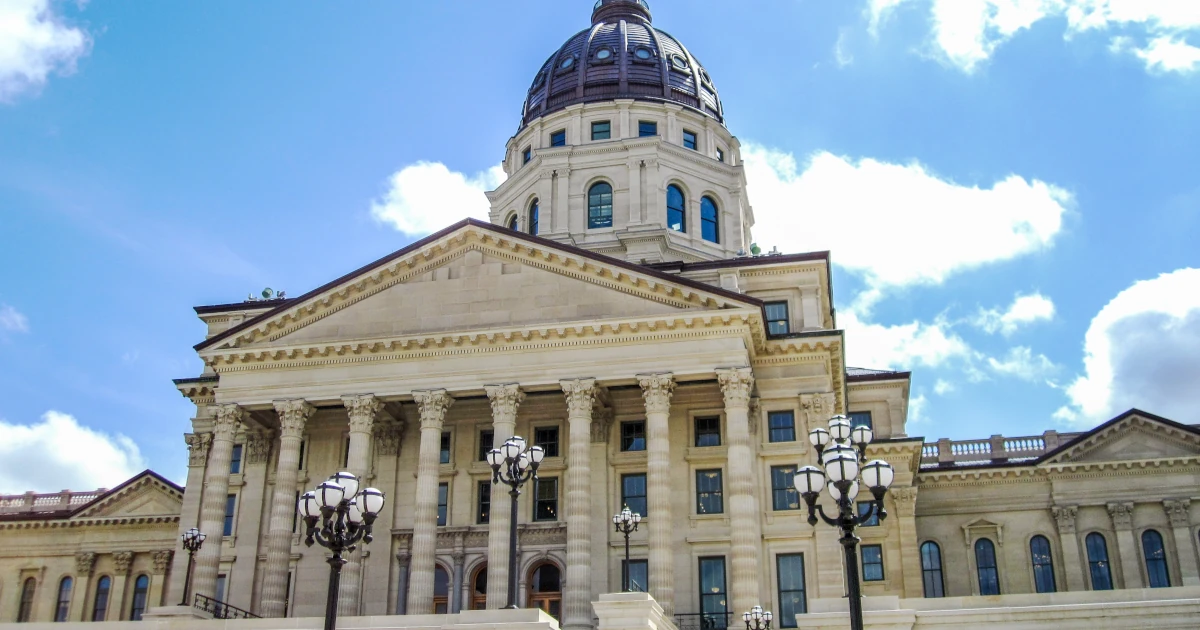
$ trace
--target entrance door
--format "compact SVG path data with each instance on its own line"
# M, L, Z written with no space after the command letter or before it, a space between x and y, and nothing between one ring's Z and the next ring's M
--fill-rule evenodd
M546 612L557 620L561 620L562 595L561 590L561 573L557 566L546 562L534 568L530 581L529 607L536 607Z

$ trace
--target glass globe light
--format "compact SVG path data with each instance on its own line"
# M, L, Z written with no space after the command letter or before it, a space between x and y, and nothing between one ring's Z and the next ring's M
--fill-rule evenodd
M544 458L545 452L543 448L535 445L531 447L528 451L532 463L536 464L540 464Z
M320 516L320 506L315 492L309 491L302 494L298 502L298 510L300 515L304 518L310 518Z
M857 456L850 456L843 454L839 454L825 462L825 472L830 481L835 482L854 480L857 476L859 471L859 464Z
M524 449L524 440L518 436L514 436L506 441L501 448L502 449L506 460L515 460Z
M352 498L358 493L359 487L359 481L357 477L351 473L343 471L337 473L329 479L339 484L345 489L345 496L347 499Z
M633 519L634 524L638 524L642 520L642 516L638 513L633 513L632 517Z
M773 613L770 611L765 611L763 615L764 620L768 623L772 622L773 620Z
M340 484L332 480L328 480L318 485L316 492L317 503L320 508L336 509L336 508L346 496L346 489Z
M864 446L870 444L873 439L873 432L869 426L861 425L853 428L851 431L850 441L855 444Z
M890 486L894 479L894 469L888 462L881 460L872 460L863 466L862 475L862 479L865 485L870 489L886 489Z
M851 447L839 444L825 450L820 456L820 460L823 465L828 465L829 461L838 456L853 457L857 459L858 455L857 451Z
M517 459L517 469L523 472L529 467L531 463L530 459L530 455L528 451L521 453Z
M362 510L365 515L373 516L377 515L382 511L385 501L385 496L383 492L375 488L367 488L362 490L357 500Z
M355 525L361 525L364 521L364 515L357 502L357 499L348 502L346 516L348 523Z
M828 430L821 428L815 428L809 432L809 440L812 445L818 448L823 448L829 445L832 440L832 438Z
M757 620L761 620L763 616L763 610L761 606L757 605L751 608L750 614L753 619Z
M504 464L504 453L499 449L493 448L487 452L487 460L490 466L497 468Z
M622 520L621 516L623 515L619 514L615 514L612 518L612 522L613 522L615 526L620 524Z
M841 492L833 482L828 484L827 488L830 495L835 501L840 501L842 496ZM856 480L850 487L848 494L850 502L854 502L859 493L860 489L859 483Z
M751 613L749 612L744 612L742 616L744 623L749 624L751 617Z
M202 532L198 532L197 537L198 543L202 543L206 540L207 536L206 534Z
M833 416L829 422L829 431L834 440L839 441L843 441L849 439L852 428L850 421L844 416Z
M825 485L826 478L824 473L821 469L814 466L805 466L798 469L794 476L794 486L796 490L802 494L818 494Z

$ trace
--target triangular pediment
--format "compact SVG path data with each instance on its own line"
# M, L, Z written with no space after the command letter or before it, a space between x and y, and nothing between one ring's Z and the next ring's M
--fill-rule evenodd
M147 471L133 478L112 491L101 496L72 516L71 519L161 517L178 516L182 506L182 493L177 487L163 480L153 473Z
M1051 464L1125 462L1200 457L1200 435L1194 429L1151 415L1131 411L1083 435L1047 456L1043 463Z

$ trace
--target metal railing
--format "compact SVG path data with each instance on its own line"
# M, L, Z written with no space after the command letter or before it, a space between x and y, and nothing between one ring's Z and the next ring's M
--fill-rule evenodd
M194 607L198 609L212 614L214 619L256 619L260 618L259 616L215 599L199 594L195 594Z
M684 614L676 614L674 617L678 630L726 630L731 624L733 617L732 613L686 613Z

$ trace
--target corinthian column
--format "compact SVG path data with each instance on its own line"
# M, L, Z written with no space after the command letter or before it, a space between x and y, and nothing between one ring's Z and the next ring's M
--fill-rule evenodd
M195 556L193 583L193 592L214 598L221 551L223 547L224 518L233 443L235 432L248 414L238 404L222 404L216 406L210 451L207 463L200 517L200 530L208 536L206 543Z
M431 614L433 610L439 468L440 438L446 412L454 401L445 389L413 391L414 398L418 405L421 419L421 425L411 558L406 614Z
M360 486L366 488L367 474L370 470L370 459L372 443L372 432L377 414L384 404L371 394L342 396L349 418L349 441L347 463L347 470L360 479ZM364 546L360 544L346 555L347 564L343 566L337 613L341 616L357 616L359 612L359 604L361 588L361 558Z
M674 597L671 503L668 418L672 393L675 385L671 373L638 375L638 379L643 391L647 417L646 421L648 466L647 470L648 534L649 548L648 563L650 592L669 619L674 613Z
M491 511L489 523L488 554L488 582L486 608L499 610L507 604L507 588L509 577L509 531L511 499L503 484L493 484L491 490ZM517 410L524 397L517 384L485 386L493 411L493 444L497 447L514 435Z
M286 615L287 584L292 543L292 526L294 515L298 508L295 500L299 463L299 451L306 422L315 412L315 408L303 399L275 401L274 405L280 420L280 443L270 515L265 572L260 608L262 617L282 617Z
M753 490L752 451L750 446L749 403L754 380L751 367L716 370L718 380L724 396L728 443L729 501L732 577L731 591L733 611L745 611L760 603L759 581L761 536L759 532L759 512Z
M595 379L561 380L568 408L569 435L566 503L567 541L566 557L567 571L564 598L564 628L568 630L591 628L592 611L591 602L591 567L590 504L589 490L591 485L590 460L592 410L595 390Z

